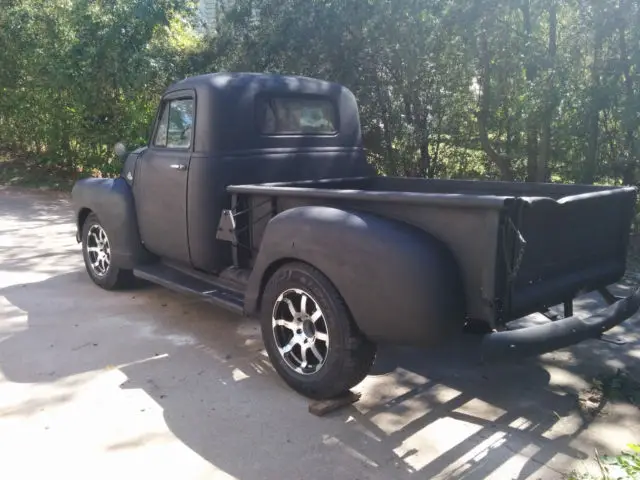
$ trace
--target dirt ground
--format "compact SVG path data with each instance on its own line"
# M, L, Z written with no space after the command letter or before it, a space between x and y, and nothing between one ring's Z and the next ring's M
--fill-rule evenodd
M433 478L558 479L571 470L594 469L593 452L616 453L629 442L640 442L640 409L628 403L615 403L588 392L593 377L621 368L637 376L640 370L640 321L637 317L611 332L627 342L623 347L595 340L538 358L498 367L479 364L477 337L434 351L382 347L372 374L356 388L364 395L358 404L320 419L307 412L308 402L286 387L274 373L262 349L257 325L199 301L148 284L122 294L105 292L93 285L84 271L67 195L0 187L0 479L62 478L237 479L429 479ZM576 311L583 313L600 305L594 296L580 300Z

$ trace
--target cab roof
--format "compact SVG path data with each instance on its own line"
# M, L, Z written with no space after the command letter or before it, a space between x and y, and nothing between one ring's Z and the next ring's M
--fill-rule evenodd
M166 90L165 94L180 90L189 89L201 90L205 89L230 92L234 90L269 91L282 93L286 92L308 94L322 94L331 96L332 91L336 95L346 88L333 82L302 76L244 72L236 73L210 73L186 78L173 84Z
M270 148L337 147L361 147L361 134L357 103L354 94L346 87L334 82L300 76L259 73L211 73L186 78L173 84L166 89L163 97L165 101L185 96L195 99L197 106L196 111L194 151L203 153L226 152ZM338 130L335 135L314 136L310 135L263 135L256 126L256 105L261 97L293 96L324 97L333 104L338 116Z

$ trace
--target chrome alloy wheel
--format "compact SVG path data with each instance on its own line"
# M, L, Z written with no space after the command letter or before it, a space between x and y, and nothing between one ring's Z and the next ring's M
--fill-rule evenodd
M317 373L325 363L329 350L329 338L327 324L323 313L315 299L308 293L300 289L288 289L279 296L274 305L272 316L272 328L275 341L278 351L289 368L302 375L309 375Z
M87 251L92 270L97 276L102 277L108 273L111 262L111 253L109 241L105 231L101 225L95 224L89 229L87 237Z

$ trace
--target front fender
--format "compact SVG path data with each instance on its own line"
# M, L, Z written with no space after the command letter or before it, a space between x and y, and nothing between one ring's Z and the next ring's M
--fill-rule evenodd
M105 228L110 239L113 263L119 267L130 269L143 262L148 258L148 253L141 243L138 228L134 199L131 189L125 180L121 177L114 179L92 178L83 179L76 182L72 190L72 200L77 222L78 234L81 235L82 223L82 213L87 209L95 213Z
M439 241L422 230L404 223L370 214L343 210L324 206L306 206L287 210L274 217L266 227L259 252L248 285L245 301L245 313L255 315L260 309L262 291L274 267L286 260L297 260L309 263L324 273L340 292L357 324L364 334L374 341L427 346L442 342L461 332L464 324L464 296L458 266L450 251Z

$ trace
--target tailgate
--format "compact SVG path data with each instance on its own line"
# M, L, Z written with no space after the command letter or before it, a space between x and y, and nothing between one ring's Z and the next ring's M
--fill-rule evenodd
M565 197L558 199L534 197L519 199L519 214L508 223L511 228L519 231L526 244L516 239L508 250L511 261L505 263L515 266L511 269L506 268L507 278L512 271L510 286L509 317L513 319L571 299L581 291L590 291L618 281L625 273L628 240L636 203L636 188L615 188ZM523 253L518 267L517 259L519 250Z

